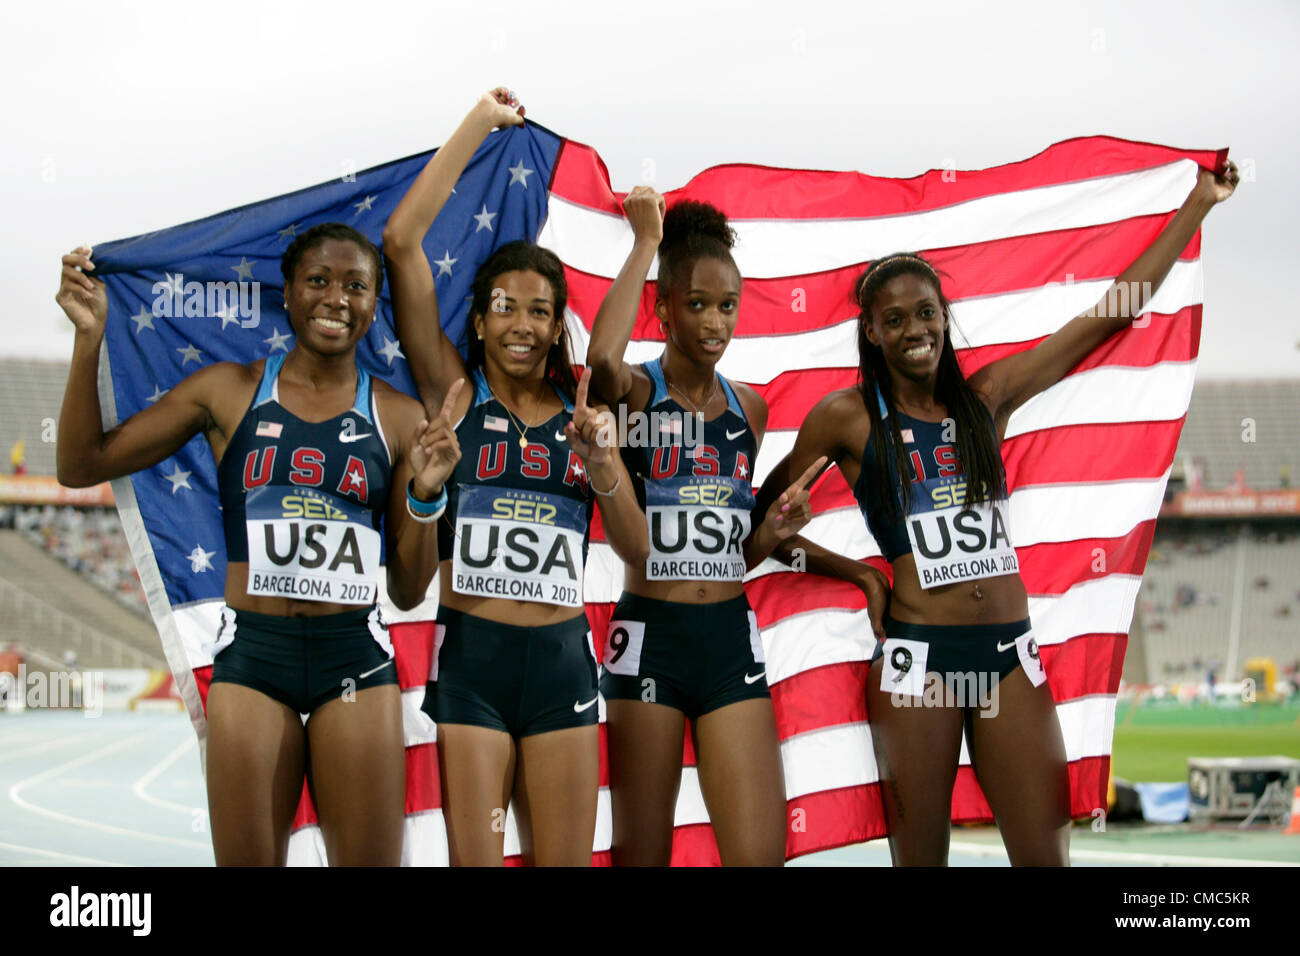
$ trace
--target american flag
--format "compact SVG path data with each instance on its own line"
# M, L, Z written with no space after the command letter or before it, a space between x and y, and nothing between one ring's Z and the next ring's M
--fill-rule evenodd
M1219 168L1224 151L1191 151L1093 136L1060 143L1023 162L979 171L936 170L909 180L741 165L710 168L667 197L707 200L727 212L740 237L734 255L744 277L741 319L719 371L754 386L770 405L769 428L754 472L757 483L787 451L808 409L826 392L854 384L857 371L852 283L867 260L898 249L923 251L945 275L965 371L1032 346L1099 299L1113 278L1154 239L1194 185L1197 166ZM1137 589L1193 384L1203 300L1198 233L1141 319L1012 416L1003 448L1011 491L1011 527L1070 762L1072 812L1084 817L1105 804L1116 694ZM101 392L108 426L135 413L200 365L222 360L247 362L291 347L277 261L291 237L317 222L346 221L379 243L384 222L429 157L426 153L168 230L96 247L97 274L108 283L110 315ZM860 591L839 582L793 572L769 560L751 574L747 589L760 623L780 735L791 823L786 855L793 857L886 834L863 688L874 642ZM492 134L476 154L423 244L434 269L444 325L454 342L464 339L470 281L491 250L516 238L536 239L565 261L570 287L568 323L579 363L598 307L631 246L631 233L597 152L531 123ZM205 442L198 436L171 459L114 484L114 491L165 652L201 742L210 659L202 648L219 624L225 565L214 465ZM388 605L404 707L408 788L404 864L446 864L434 725L419 711L431 651L435 600L403 615ZM815 486L808 537L854 558L881 560L843 478L833 468ZM687 737L673 863L716 864L717 853ZM587 566L585 600L597 647L621 587L622 569L596 525ZM414 395L386 296L357 358L373 373ZM179 304L183 290L229 281L258 284L258 316L226 306L158 313L159 288ZM952 805L955 822L992 819L963 749ZM290 863L323 864L323 844L305 789L290 849ZM648 282L627 361L645 361L663 347ZM593 861L608 863L611 829L602 704L600 800ZM519 854L512 816L507 818L507 856Z

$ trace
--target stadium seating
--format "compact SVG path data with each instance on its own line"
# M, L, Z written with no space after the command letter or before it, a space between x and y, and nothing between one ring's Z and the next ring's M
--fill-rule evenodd
M125 667L161 668L166 667L153 623L145 616L131 611L89 583L80 575L15 531L0 530L0 642L14 642L47 658L61 659L66 650L74 650L82 668Z
M0 361L0 450L3 454L3 466L6 473L10 471L9 453L19 438L24 442L27 470L32 475L55 475L55 443L42 441L44 424L47 419L57 422L68 373L68 363L7 358Z
M1300 539L1294 527L1282 530L1256 526L1242 536L1235 530L1190 524L1158 529L1137 603L1143 627L1147 680L1154 681L1200 682L1213 669L1219 681L1236 680L1247 657L1271 657L1283 670L1300 656L1300 564L1296 560ZM1243 583L1240 630L1235 674L1227 674L1234 593L1240 562Z
M1186 462L1194 460L1203 465L1202 482L1206 489L1223 488L1231 484L1237 471L1244 470L1246 484L1257 491L1282 487L1283 468L1289 469L1293 488L1300 477L1300 449L1296 424L1300 413L1300 382L1286 381L1264 382L1210 382L1196 382L1176 458L1175 475L1180 475ZM1254 420L1255 442L1243 442L1243 423L1246 418Z

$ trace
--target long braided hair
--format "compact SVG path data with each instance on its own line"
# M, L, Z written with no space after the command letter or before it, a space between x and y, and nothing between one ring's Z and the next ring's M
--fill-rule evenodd
M925 258L911 253L896 253L873 261L856 282L854 300L859 310L858 339L860 386L871 424L870 438L876 469L876 483L888 514L899 518L899 497L887 492L895 483L890 471L900 477L903 513L911 511L913 470L905 452L893 390L893 383L881 348L872 344L866 335L874 299L889 281L901 275L914 275L934 285L948 327L952 325L951 305L943 292L939 274ZM971 505L1001 498L1006 494L1005 471L987 408L971 388L962 373L946 327L941 350L935 388L935 398L945 406L956 427L956 448L966 480L966 503ZM877 394L882 397L888 411L888 422L882 421Z

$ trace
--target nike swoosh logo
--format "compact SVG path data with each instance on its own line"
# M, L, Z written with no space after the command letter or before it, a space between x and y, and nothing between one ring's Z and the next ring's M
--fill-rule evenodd
M734 433L726 430L726 436L727 440L734 440L740 436L744 434L747 429L742 429Z
M764 677L766 671L761 671L757 674L753 675L746 674L744 679L745 679L746 684L752 684Z
M369 437L374 433L366 433L357 435L340 433L338 440L342 443L350 443L361 440L365 438Z
M998 642L995 649L1000 653L1015 647L1016 642L1014 640L1009 643Z
M364 679L374 674L380 670L394 663L394 659L391 658L382 664L368 671L358 675L358 679Z
M564 430L557 430L555 433L555 439L557 442L566 441L566 435Z
M584 711L596 703L599 697L593 697L592 699L584 704L582 704L575 702L574 707L574 711L580 713Z

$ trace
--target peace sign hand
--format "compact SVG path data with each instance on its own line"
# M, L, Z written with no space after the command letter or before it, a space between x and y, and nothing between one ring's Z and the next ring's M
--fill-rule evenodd
M808 522L812 516L808 486L827 464L828 458L822 455L769 507L763 521L778 541L787 539L798 533Z
M586 464L600 466L612 460L613 448L618 444L614 416L608 410L600 411L588 405L588 392L592 369L586 367L579 381L574 406L573 419L565 426L565 435L571 447Z
M461 453L451 418L456 399L464 384L464 379L459 379L448 389L439 413L432 421L422 419L416 430L409 455L409 459L413 474L413 490L417 499L430 502L435 499L461 457Z

